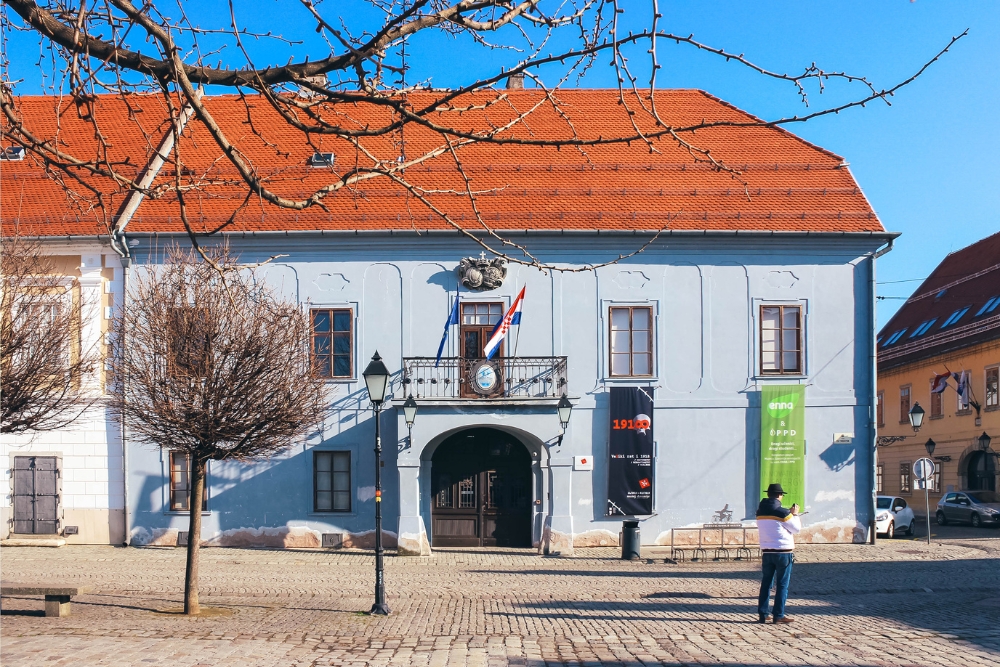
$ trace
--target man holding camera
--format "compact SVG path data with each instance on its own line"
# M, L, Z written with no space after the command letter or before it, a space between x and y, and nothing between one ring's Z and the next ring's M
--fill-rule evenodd
M776 583L773 611L773 624L787 624L793 621L785 615L785 606L794 558L794 534L800 533L799 506L794 503L790 509L783 508L780 501L785 493L780 484L774 482L767 487L767 497L761 500L756 515L762 559L762 579L758 601L758 623L765 623L771 616L768 611L771 583Z

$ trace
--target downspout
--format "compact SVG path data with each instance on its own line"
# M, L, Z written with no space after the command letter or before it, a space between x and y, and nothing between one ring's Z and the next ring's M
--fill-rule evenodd
M111 236L111 246L119 254L123 272L121 309L124 313L128 296L128 279L132 259L125 234L125 229L144 199L146 192L159 173L174 147L176 138L184 129L194 112L192 105L188 104L182 109L174 129L166 133L136 187L130 192L118 214ZM120 428L123 468L123 515L124 527L123 546L130 545L131 529L131 519L129 511L129 477L127 433L123 409L120 413ZM118 344L123 351L126 344L126 332L123 328L118 337ZM128 378L121 378L120 381L126 382ZM197 96L201 98L201 89Z
M127 440L124 410L120 410L120 434L122 450L123 472L123 522L124 526L123 546L127 547L130 543L131 529L129 511L129 476ZM122 295L121 306L123 314L125 308L128 291L128 279L131 262L131 257L127 254L120 257L123 272L122 279ZM125 340L124 326L118 337L118 343L122 351L124 350ZM125 384L127 378L123 377L118 380Z
M877 330L876 310L877 304L876 281L876 260L892 250L894 243L894 238L890 238L885 246L876 251L871 257L869 273L870 277L871 333L869 342L870 346L871 370L871 396L878 401L877 378L877 350L876 346ZM877 491L876 484L878 459L877 436L878 423L877 416L878 406L873 404L870 408L871 440L870 490L869 520L870 544L876 545L876 499Z

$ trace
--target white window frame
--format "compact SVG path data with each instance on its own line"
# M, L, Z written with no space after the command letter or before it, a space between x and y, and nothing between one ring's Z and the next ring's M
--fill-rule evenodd
M328 384L335 384L354 383L359 381L361 371L359 371L361 341L360 322L360 313L359 302L316 302L308 301L301 304L309 324L309 337L308 344L309 360L311 365L313 353L312 347L313 343L312 318L312 310L324 310L349 309L352 313L352 373L350 377L326 377L321 379Z
M984 391L983 396L985 410L995 410L1000 409L1000 364L995 364L984 367L984 383L983 387ZM992 404L987 402L988 395L987 376L989 371L996 371L998 378L998 386L997 391L994 395L996 398L996 402Z
M359 508L363 503L358 495L361 485L358 448L355 443L329 442L317 446L308 448L306 452L307 456L303 457L307 460L305 472L308 476L309 484L308 510L305 514L310 517L322 518L329 521L345 517L358 517ZM350 456L351 476L351 511L315 511L315 452L348 452Z
M173 452L187 454L189 458L188 467L188 476L190 481L190 454L182 450L165 448L161 448L161 461L164 473L164 480L163 489L164 493L163 504L163 513L171 515L186 515L190 513L190 509L174 509L172 503L172 475L171 460ZM206 461L202 516L211 514L211 461Z
M768 381L804 379L808 377L809 369L809 351L811 347L809 320L809 299L767 299L754 297L751 302L751 318L753 342L753 378L757 381ZM768 306L800 306L801 328L800 338L801 350L801 368L799 373L777 374L762 374L762 368L761 309Z
M659 381L661 326L661 304L659 299L633 300L601 299L599 304L600 312L599 320L598 345L599 361L603 376L602 381L618 384L639 384L643 385ZM611 307L647 307L651 309L652 317L652 374L647 376L615 376L611 375L610 326Z

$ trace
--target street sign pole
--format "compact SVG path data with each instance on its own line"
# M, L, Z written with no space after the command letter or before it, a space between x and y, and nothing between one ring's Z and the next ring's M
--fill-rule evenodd
M925 480L924 484L925 498L926 526L927 530L927 542L929 546L931 543L931 535L929 505L929 497L928 484Z
M931 545L931 529L929 503L929 482L934 478L935 463L929 458L920 458L913 465L914 476L923 486L925 498L926 527L927 531L927 544Z

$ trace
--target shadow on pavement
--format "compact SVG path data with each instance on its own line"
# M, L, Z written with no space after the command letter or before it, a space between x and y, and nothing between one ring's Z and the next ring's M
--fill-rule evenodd
M868 562L860 573L856 563L795 563L789 597L789 615L799 617L815 632L816 618L860 615L878 618L937 633L951 634L991 651L1000 651L1000 574L996 559L964 559L947 561L902 561ZM720 589L717 594L657 591L658 583L674 578L744 579L755 588L759 578L755 571L650 573L639 571L608 572L532 570L521 574L544 575L647 577L651 584L644 600L603 600L599 601L551 600L520 603L526 617L539 618L613 621L621 618L686 622L741 623L733 614L747 614L746 623L753 623L754 604L727 602L736 599L755 599L745 590L728 592ZM811 605L795 604L805 600L820 602ZM946 613L958 609L966 610L963 614Z

